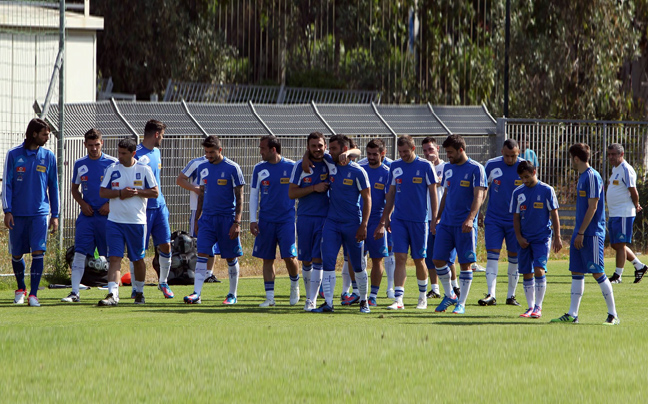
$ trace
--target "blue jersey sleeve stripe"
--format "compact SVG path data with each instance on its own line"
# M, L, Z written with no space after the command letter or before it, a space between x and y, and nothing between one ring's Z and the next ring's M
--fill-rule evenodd
M11 184L13 179L13 155L12 151L15 149L12 149L7 152L7 155L5 161L4 174L2 184L3 211L8 212L12 211L11 210L11 206L12 186Z
M50 204L51 216L56 219L59 215L60 200L59 198L58 175L56 160L52 152L50 162L50 170L48 182L48 192L50 200Z

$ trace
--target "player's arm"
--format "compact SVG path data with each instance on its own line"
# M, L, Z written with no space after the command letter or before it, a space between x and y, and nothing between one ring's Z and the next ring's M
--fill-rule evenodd
M137 195L143 198L147 198L154 199L158 197L159 196L159 192L158 185L154 187L145 189L137 190L136 188L135 192L136 192L133 196ZM122 192L122 195L127 194L129 194L126 192Z
M81 192L79 190L79 184L72 182L71 185L71 193L74 200L80 205L82 213L86 216L93 216L94 212L92 208L88 203L83 200Z
M106 199L121 198L121 190L117 190L105 188L106 187L101 187L99 191L99 196L102 198Z
M386 230L390 231L390 217L394 208L395 195L396 191L396 187L392 185L389 189L389 191L386 196L386 200L385 205L382 216L378 224L374 233L374 239L379 239L385 236L384 231Z
M189 177L187 176L182 172L180 172L177 177L176 180L176 184L182 188L191 192L195 192L197 195L200 191L200 189L198 185L196 185L192 184Z
M198 195L197 207L195 219L194 232L196 234L198 234L198 219L201 217L204 198L204 193L205 189L204 185L201 185L200 188Z
M553 209L551 212L551 217L553 228L553 249L556 253L561 250L562 246L562 241L559 216L557 209Z
M340 165L347 165L351 160L352 159L356 159L361 156L361 152L358 148L353 148L341 153L339 156L338 160Z
M591 221L596 212L598 204L599 198L588 198L588 208L584 216L583 221L580 227L577 232L577 235L574 240L574 246L578 249L582 248L583 244L584 237L584 233Z
M478 218L478 224L479 228L484 226L484 222L485 214L487 207L487 202L489 198L489 194L486 190L484 193L482 204L479 211Z
M361 197L363 201L362 220L360 225L356 233L356 241L360 242L365 240L367 235L367 227L370 214L372 201L371 198L371 188L366 188L360 191Z
M437 184L431 184L428 186L430 201L430 209L431 207L430 219L431 223L429 231L433 234L436 234L436 227L438 211L438 198L436 188L440 184L436 183Z
M516 212L513 217L513 224L516 238L521 248L527 248L529 245L528 241L522 236L521 229L521 223L520 214Z
M467 233L472 231L474 223L474 220L478 213L480 208L483 201L485 189L484 187L474 187L473 195L473 199L468 217L467 217L462 226L462 232Z
M233 240L239 237L241 226L242 212L244 200L243 193L243 186L242 185L234 187L235 203L235 219L230 229L229 236Z
M437 216L437 224L440 220L440 219L445 207L446 198L448 193L448 189L446 188L445 187L444 193L442 197L441 201L439 205Z
M4 215L4 225L9 229L13 229L14 223L12 212L12 197L13 185L12 187L13 179L14 167L12 154L9 151L6 156L3 179L2 180L2 200Z
M251 234L256 237L259 233L259 229L257 221L257 213L259 205L259 189L251 186L250 193L249 209L250 231Z
M49 228L52 233L57 232L59 225L60 199L58 183L58 169L55 158L51 158L48 171L48 192L50 203L50 207L51 215L49 223Z
M307 149L302 158L302 170L307 173L311 173L311 167L314 167L314 165L310 160L310 153Z
M636 187L629 187L628 190L630 194L631 199L636 209L637 214L640 210L641 212L642 208L640 204L639 197Z

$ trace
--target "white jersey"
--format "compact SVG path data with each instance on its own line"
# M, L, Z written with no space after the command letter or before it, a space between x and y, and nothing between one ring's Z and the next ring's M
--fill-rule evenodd
M441 203L441 202L445 189L443 178L443 170L446 163L442 160L438 158L439 164L433 166L435 173L437 177L438 181L436 189L437 195L437 202L439 208ZM430 221L431 207L429 194L427 200L428 217L428 221Z
M158 185L154 175L150 167L142 163L137 162L130 167L126 167L117 162L106 169L106 173L100 187L108 189L119 190L129 187L142 190L156 187ZM135 196L122 200L119 198L111 198L109 202L110 212L108 216L108 220L118 223L131 224L147 224L146 215L147 199L139 196Z
M629 192L628 188L636 188L636 174L633 168L624 160L622 163L612 169L612 174L609 179L606 195L606 201L610 217L632 217L636 216L636 209Z
M198 185L198 173L197 168L203 163L207 161L206 157L204 156L198 158L192 159L185 167L182 171L183 174L187 176L190 181L191 185ZM198 194L194 192L190 192L190 210L195 211L197 210L198 198Z

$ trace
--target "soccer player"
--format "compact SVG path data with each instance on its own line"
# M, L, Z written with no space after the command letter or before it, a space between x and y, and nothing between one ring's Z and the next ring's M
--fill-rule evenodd
M9 230L9 252L12 256L12 265L18 286L14 300L14 304L23 304L27 292L24 277L26 265L22 255L32 253L32 262L30 271L31 287L28 299L29 306L40 307L37 294L43 271L44 257L47 245L47 230L50 229L53 234L58 228L59 202L57 166L55 155L43 147L49 139L51 127L44 121L35 117L29 122L23 143L9 150L6 157L2 185L2 199L5 225ZM48 227L48 214L51 216Z
M496 287L498 271L498 263L503 239L506 243L508 262L508 291L506 305L520 306L515 297L515 293L519 277L518 270L518 251L519 247L513 227L513 216L509 211L509 207L513 190L523 184L517 172L518 165L523 160L519 158L519 148L517 142L513 139L506 139L500 152L501 156L489 160L484 167L488 185L487 194L488 203L484 220L481 213L479 214L485 228L485 241L487 253L486 279L487 287L487 292L484 298L479 300L478 304L482 306L496 305Z
M475 221L481 205L486 186L486 178L483 166L468 157L466 153L466 143L461 135L449 135L442 145L445 149L448 161L445 166L443 176L445 191L439 208L441 219L437 226L433 256L433 260L439 279L443 285L445 297L435 311L440 312L446 311L450 305L456 304L453 314L465 314L465 305L471 286L473 275L471 264L476 261ZM461 293L459 298L455 295L450 282L450 273L447 265L453 248L455 248L461 271L459 276Z
M392 310L404 309L403 300L406 271L407 254L411 249L411 256L415 264L419 290L417 309L427 309L427 295L428 273L424 260L427 256L428 226L428 208L427 199L429 194L431 209L430 218L433 228L436 224L437 210L437 202L436 185L438 181L432 163L415 155L415 145L411 136L403 135L398 138L397 147L400 158L392 163L390 170L389 191L386 197L386 203L382 217L374 233L374 237L378 238L383 235L385 229L393 233L394 251L396 260L395 279L395 297L394 302L386 308Z
M239 165L223 155L220 139L214 135L210 135L202 143L207 161L198 167L198 178L201 189L199 196L196 215L198 219L198 234L197 243L198 257L196 265L194 281L194 292L184 298L186 304L200 304L202 288L206 277L208 255L213 251L213 245L218 242L222 258L228 262L229 282L229 292L222 304L229 305L237 304L237 289L240 269L238 257L243 255L240 240L241 221L243 202L243 186L245 182Z
M133 265L134 269L135 304L145 304L143 290L146 274L146 265L143 259L145 255L146 213L147 199L153 199L158 197L158 183L150 167L142 162L135 159L137 144L132 138L126 138L119 141L118 146L118 162L108 167L104 175L99 192L99 197L109 199L109 211L106 227L106 237L108 245L109 266L108 277L108 295L97 304L101 306L117 306L119 301L119 288L121 264L124 254L124 246L126 246L129 259Z
M275 135L267 135L260 138L259 148L263 161L255 165L252 176L249 207L250 211L250 232L255 238L253 256L263 260L263 271L266 299L259 307L275 307L274 291L275 277L274 263L278 244L281 256L284 261L291 280L290 299L290 305L296 305L300 298L299 285L299 275L295 242L295 204L294 199L290 199L288 193L290 179L294 166L294 161L281 157L281 143Z
M621 283L625 260L631 261L635 268L635 283L640 282L648 267L641 262L632 251L629 246L632 241L633 225L636 214L642 210L639 201L639 197L636 186L636 172L624 159L624 147L618 143L614 143L608 146L607 154L609 162L613 166L607 189L606 198L609 215L608 230L610 238L611 246L616 252L616 270L610 279L610 283Z
M174 294L169 287L167 281L171 263L171 250L170 239L171 233L169 223L169 212L162 192L160 191L157 197L148 199L146 215L146 249L148 249L148 242L152 235L154 245L158 251L160 269L158 289L162 292L165 298L173 298ZM142 163L148 165L154 174L157 184L161 184L160 173L162 167L160 151L159 149L165 133L166 125L160 121L154 120L149 120L146 124L144 130L144 137L140 145L137 146L136 158Z
M196 213L198 200L198 196L200 192L200 187L198 183L198 172L197 168L207 160L205 156L201 156L190 161L177 176L176 181L177 185L189 191L190 191L190 211L191 209L189 231L191 237L197 237L196 228ZM213 246L213 252L209 256L207 264L207 270L205 282L210 283L220 282L213 273L213 268L215 260L213 256L221 254L217 243Z
M358 164L366 171L371 191L371 195L372 207L369 218L367 230L368 237L365 242L365 252L367 250L372 261L371 277L371 288L368 302L369 306L377 306L376 300L383 274L383 260L389 256L387 235L383 233L383 237L375 238L373 237L375 230L379 223L382 216L385 204L385 197L389 187L389 168L382 162L386 151L384 142L380 139L372 139L366 146L367 160Z
M67 297L63 298L61 302L80 302L79 286L85 270L86 256L94 254L96 248L100 256L107 256L106 225L109 212L109 200L99 196L100 187L107 168L119 160L102 152L103 141L101 132L97 129L90 129L84 136L84 145L87 151L87 155L75 161L72 175L71 193L75 201L79 204L81 211L77 218L75 226L75 253L71 268L71 276L72 290Z
M517 173L524 184L514 189L510 203L510 212L514 215L513 224L516 238L519 245L519 271L523 276L523 286L529 310L519 316L526 318L540 318L542 314L542 305L546 290L546 279L545 275L552 237L552 224L553 226L553 252L558 252L562 247L557 199L553 187L538 181L535 168L530 161L521 161L517 167Z
M322 232L321 250L323 261L323 271L322 284L325 302L318 308L310 310L315 313L334 312L333 297L336 278L335 269L337 257L341 246L344 245L354 272L360 296L360 313L370 313L367 301L367 288L368 278L366 270L362 263L362 256L371 206L371 193L369 187L369 182L366 172L355 162L346 163L346 156L349 151L350 141L346 135L333 135L329 141L329 147L330 155L324 157L328 167L330 182L330 208ZM360 208L360 196L363 200L362 212Z
M584 273L591 273L598 283L600 287L608 309L608 316L603 324L610 325L617 325L619 321L616 310L612 286L604 271L605 206L602 176L589 165L590 149L588 145L583 143L576 143L569 148L572 164L579 174L577 186L575 230L571 238L569 270L572 274L571 299L571 304L568 312L561 317L551 320L551 322L578 323L578 312L584 289Z

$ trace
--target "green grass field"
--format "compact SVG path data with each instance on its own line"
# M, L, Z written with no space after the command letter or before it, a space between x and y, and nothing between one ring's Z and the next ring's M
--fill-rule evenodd
M613 328L601 325L606 316L606 307L597 283L588 276L580 313L580 325L549 324L549 319L560 316L568 309L571 283L566 260L551 263L542 320L517 318L524 309L505 305L506 275L498 277L499 306L479 307L476 303L486 290L484 273L475 274L465 316L433 313L438 300L431 300L427 311L414 310L418 294L413 273L409 273L404 311L388 312L383 284L377 307L368 315L358 314L358 306L344 307L337 305L335 314L321 315L303 312L303 300L294 308L288 305L289 281L286 277L277 278L277 307L263 310L257 306L265 299L261 278L244 278L239 283L239 303L231 308L220 305L228 289L227 282L205 285L202 305L186 306L181 298L193 291L191 286L175 286L176 299L165 301L154 287L145 288L146 306L133 306L129 287L121 289L122 300L117 308L100 308L95 305L107 292L96 289L81 292L81 304L71 305L58 302L70 289L40 291L41 308L12 305L13 293L9 290L0 291L0 358L2 402L240 402L288 403L335 402L455 402L459 403L582 402L643 402L647 394L648 357L644 337L648 332L646 300L648 281L633 285L632 268L628 265L623 283L614 287L621 324ZM518 301L525 302L521 282L517 290ZM502 263L500 273L507 273Z

